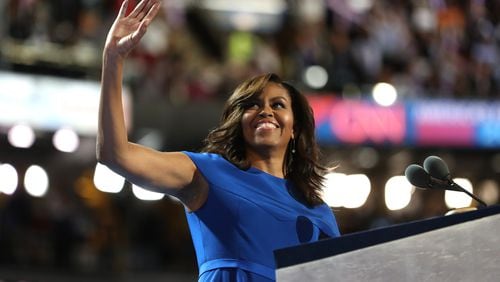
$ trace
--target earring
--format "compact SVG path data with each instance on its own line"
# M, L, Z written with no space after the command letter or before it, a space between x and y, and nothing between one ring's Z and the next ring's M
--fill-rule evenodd
M294 154L295 154L296 150L295 149L295 139L290 139L292 140L291 145L291 153Z

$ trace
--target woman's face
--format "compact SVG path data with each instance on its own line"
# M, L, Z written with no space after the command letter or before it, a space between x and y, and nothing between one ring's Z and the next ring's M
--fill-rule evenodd
M252 149L258 151L262 149L280 149L285 151L289 141L293 136L294 132L293 130L294 122L291 97L286 89L277 83L270 82L265 87L260 95L249 101L245 108L241 122L244 139L248 149Z

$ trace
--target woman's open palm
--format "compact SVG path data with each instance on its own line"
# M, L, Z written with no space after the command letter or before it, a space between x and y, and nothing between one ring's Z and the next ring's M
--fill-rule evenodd
M122 4L119 13L112 26L107 36L105 47L107 51L119 56L124 57L134 48L145 33L149 24L159 11L160 4L160 0L142 0L129 15L126 15L129 0L125 0Z

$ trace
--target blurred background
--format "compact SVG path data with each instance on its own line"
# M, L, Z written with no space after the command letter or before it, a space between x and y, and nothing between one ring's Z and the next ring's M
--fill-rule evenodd
M161 150L198 150L204 137L217 123L224 101L240 81L263 72L274 72L291 82L307 95L315 112L318 139L324 164L338 166L335 173L327 176L324 197L335 212L341 231L345 234L443 215L451 209L478 205L463 193L415 189L403 176L405 168L412 163L421 164L427 156L436 155L445 160L455 181L491 205L499 203L500 145L500 0L239 0L164 0L162 9L138 47L130 56L125 66L124 89L126 116L131 140ZM102 48L106 34L121 4L120 0L1 0L0 10L0 281L193 281L197 275L194 252L181 205L170 197L148 192L125 181L95 161L95 138Z

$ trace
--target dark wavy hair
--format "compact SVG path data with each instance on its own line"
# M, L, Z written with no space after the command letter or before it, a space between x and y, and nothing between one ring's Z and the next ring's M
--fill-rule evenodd
M278 75L270 73L257 76L247 80L240 84L229 98L226 103L218 126L209 133L204 142L203 152L217 153L241 169L247 170L251 165L246 158L245 147L241 123L242 116L245 110L245 105L256 96L260 94L268 83L275 83L285 88L291 97L294 120L294 139L289 142L283 166L285 178L292 182L299 194L295 196L306 202L309 207L324 203L321 197L323 175L329 170L319 163L319 149L315 139L315 123L312 110L305 96L289 83L282 81ZM295 147L295 153L292 153L292 147Z

